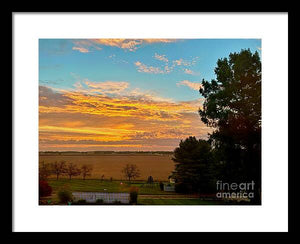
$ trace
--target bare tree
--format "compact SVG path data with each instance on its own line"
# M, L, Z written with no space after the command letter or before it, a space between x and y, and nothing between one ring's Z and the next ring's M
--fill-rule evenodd
M51 171L51 165L49 163L45 163L43 160L41 163L40 161L39 168L39 180L45 180L50 176L52 172Z
M132 179L134 179L140 176L140 172L136 165L134 164L127 164L122 170L122 172L126 178L128 178L129 182Z
M104 178L104 173L101 177L101 182L102 182Z
M86 176L91 176L91 172L93 169L91 166L87 165L82 165L81 169L82 177L83 175L83 180L85 180Z
M66 170L66 174L68 175L70 180L72 179L72 176L77 176L81 174L81 170L74 164L73 163L69 163Z
M65 172L66 174L66 162L64 161L57 162L57 161L51 164L51 169L52 173L56 175L56 179L58 180L60 175L64 174Z

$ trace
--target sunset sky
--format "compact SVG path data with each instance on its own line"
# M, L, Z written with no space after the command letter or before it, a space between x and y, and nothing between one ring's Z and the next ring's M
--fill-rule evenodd
M67 151L71 150L82 151L102 150L127 151L173 151L181 140L189 136L195 136L199 138L205 138L210 129L201 122L198 111L204 100L199 93L200 84L203 79L210 80L214 78L214 69L219 58L228 57L230 52L238 52L242 49L249 48L252 52L261 50L261 41L256 39L75 39L39 39L39 151Z

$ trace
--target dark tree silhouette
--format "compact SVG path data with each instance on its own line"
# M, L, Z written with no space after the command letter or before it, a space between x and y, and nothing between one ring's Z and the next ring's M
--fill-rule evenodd
M215 68L216 80L207 81L203 80L200 92L205 99L203 106L199 111L202 121L209 126L215 128L214 132L210 135L210 139L215 149L216 157L220 163L219 167L220 171L219 178L228 182L237 182L255 181L255 203L260 203L261 168L261 62L258 52L253 53L249 50L243 50L239 53L230 53L229 58L219 59Z
M49 163L45 163L43 160L41 163L40 161L39 168L39 180L43 181L47 180L48 177L52 174L51 165Z
M64 161L57 162L57 161L51 164L51 169L52 173L56 175L56 179L58 180L60 175L65 174L67 169L66 166L66 162Z
M77 176L81 174L81 170L74 164L73 163L69 163L66 170L66 174L68 175L70 180L72 179L72 176Z
M122 172L126 178L128 178L129 181L131 181L131 179L134 179L140 176L140 172L136 165L134 164L127 164L122 170Z
M206 193L212 191L214 186L213 167L214 167L211 147L208 141L202 140L198 140L194 137L190 137L182 141L182 139L179 145L174 151L174 156L172 159L175 163L175 169L172 173L171 177L176 180L175 188L177 192L187 193L190 192Z
M104 179L104 175L105 177L104 173L101 177L101 183Z
M153 184L154 181L152 176L149 176L147 180L148 185L149 184Z
M87 165L82 165L81 170L82 175L84 180L85 180L86 176L91 176L91 173L93 169L91 166Z

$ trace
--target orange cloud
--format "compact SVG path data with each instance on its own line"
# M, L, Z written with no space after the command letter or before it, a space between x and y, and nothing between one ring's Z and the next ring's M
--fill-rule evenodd
M195 105L195 104L184 102L175 102L170 99L161 98L154 94L143 92L138 89L135 89L120 96L115 96L111 97L105 94L100 94L92 93L96 90L104 91L109 94L112 93L116 95L128 87L128 83L124 82L101 82L97 83L93 82L87 82L91 92L86 93L87 90L72 91L68 90L60 90L60 92L55 92L48 88L44 87L40 88L42 92L43 98L40 102L40 113L81 113L103 115L112 117L117 116L133 116L142 118L145 120L171 120L182 113L197 112L200 104ZM181 84L196 86L198 84L186 81L182 81ZM51 90L46 94L45 89ZM52 102L52 106L48 105Z
M116 38L112 38L108 39L102 38L104 39L96 39L82 40L78 40L74 41L74 44L81 47L92 47L100 50L102 49L98 46L107 46L116 47L127 50L132 51L134 51L143 45L157 43L169 43L174 42L177 40L175 39L132 39Z
M202 103L201 98L193 101L175 102L169 99L161 98L159 96L136 89L124 92L122 95L117 94L119 90L110 97L110 93L104 94L98 94L93 92L87 93L81 89L75 90L60 90L55 91L46 87L40 87L40 95L44 99L40 99L39 110L39 128L40 150L48 150L58 148L66 149L77 148L76 151L83 147L87 150L122 149L131 150L138 147L142 150L156 150L153 148L163 148L166 150L171 150L176 146L180 140L192 135L206 135L208 130L206 126L202 124L198 114L198 110ZM102 83L88 83L86 90L101 89L111 90L110 83L100 84Z

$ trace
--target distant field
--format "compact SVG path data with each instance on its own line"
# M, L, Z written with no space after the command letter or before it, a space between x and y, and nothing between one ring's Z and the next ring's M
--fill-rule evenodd
M105 179L110 179L111 176L113 179L124 180L124 177L121 172L122 168L127 164L136 164L141 172L141 176L137 180L146 180L150 174L153 177L155 181L161 180L164 181L168 180L168 177L174 169L174 163L171 159L173 154L162 153L162 154L137 154L117 154L85 155L79 155L72 154L68 155L64 154L61 155L57 154L48 155L42 154L39 155L39 162L43 161L47 163L64 160L68 163L72 163L76 164L80 167L81 165L86 164L91 165L93 168L92 176L88 177L90 179L99 179L103 174ZM73 178L82 178L80 176ZM65 176L61 178L67 178Z

